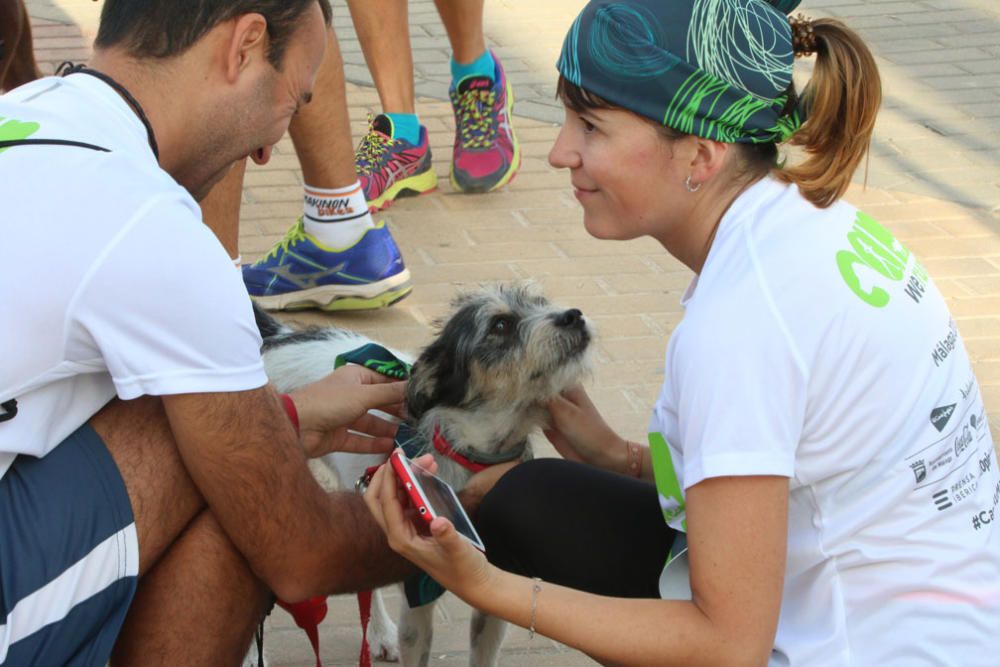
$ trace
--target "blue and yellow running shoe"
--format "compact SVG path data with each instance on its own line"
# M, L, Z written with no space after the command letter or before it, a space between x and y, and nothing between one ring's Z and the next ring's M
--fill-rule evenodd
M272 310L293 310L316 308L328 311L375 309L390 306L408 295L412 289L410 277L397 246L384 222L369 230L352 247L339 249L325 247L305 231L301 218L268 253L255 263L242 266L243 279L249 293L261 307Z

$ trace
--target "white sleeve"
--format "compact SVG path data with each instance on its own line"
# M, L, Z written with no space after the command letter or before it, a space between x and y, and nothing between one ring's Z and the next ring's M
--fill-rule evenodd
M703 313L687 326L668 360L669 382L674 383L678 396L679 447L683 450L683 485L688 488L709 477L760 475L793 476L795 454L802 431L807 399L807 377L782 323L766 298L744 296L711 306L711 313Z
M261 339L254 320L250 300L239 274L226 253L189 203L176 199L151 203L125 226L86 278L68 312L86 345L103 357L121 399L143 396L199 392L243 391L267 384L260 354Z

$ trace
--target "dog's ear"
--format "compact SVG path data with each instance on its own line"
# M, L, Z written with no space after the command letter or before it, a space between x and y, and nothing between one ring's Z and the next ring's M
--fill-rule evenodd
M407 390L406 399L407 411L411 419L418 420L433 406L434 381L430 373L423 373L425 366L419 360L411 367Z
M429 409L439 406L460 406L465 399L469 372L468 361L472 354L469 332L475 331L475 306L463 308L456 312L446 324L435 341L425 349L412 367L407 394L407 405L411 418L418 419Z

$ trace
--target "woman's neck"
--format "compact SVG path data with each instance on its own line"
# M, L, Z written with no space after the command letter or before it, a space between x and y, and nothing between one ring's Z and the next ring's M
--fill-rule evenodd
M716 179L698 192L691 195L695 198L689 211L680 224L676 226L677 233L665 238L658 239L667 251L689 268L696 274L700 274L708 256L722 220L734 202L759 179L738 183Z

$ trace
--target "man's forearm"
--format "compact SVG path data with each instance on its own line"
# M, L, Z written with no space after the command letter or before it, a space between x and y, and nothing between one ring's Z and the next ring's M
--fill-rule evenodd
M321 559L312 564L316 569L313 579L317 585L317 593L336 594L369 590L399 581L419 571L414 565L391 550L388 545L384 534L375 522L361 496L352 492L338 491L330 494L330 502L335 523L327 535L317 540L318 552L323 554Z

